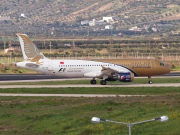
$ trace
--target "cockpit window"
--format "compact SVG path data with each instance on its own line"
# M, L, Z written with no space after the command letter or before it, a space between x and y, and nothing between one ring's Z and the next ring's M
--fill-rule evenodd
M162 62L161 61L160 66L164 66L166 65Z

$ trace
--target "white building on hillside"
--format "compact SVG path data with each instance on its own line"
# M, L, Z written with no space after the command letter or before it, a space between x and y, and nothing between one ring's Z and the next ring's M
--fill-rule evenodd
M81 25L88 25L89 23L89 21L87 20L83 21L81 21Z
M0 21L7 21L11 20L10 17L11 16L0 16Z
M113 28L113 26L111 25L106 25L105 28L106 29L112 30Z
M104 25L108 24L107 23L106 21L102 20L97 21L94 19L92 19L94 20L89 22L89 26Z
M103 17L103 20L109 23L111 22L115 22L115 21L119 20L119 17L118 17L112 16L114 17Z
M140 31L138 32L142 31L142 28L139 28L137 26L129 28L130 31Z

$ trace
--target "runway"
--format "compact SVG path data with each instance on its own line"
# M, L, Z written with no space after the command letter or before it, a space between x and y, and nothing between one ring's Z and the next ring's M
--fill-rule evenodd
M69 79L61 78L53 76L45 75L0 75L0 83L2 83L2 85L0 85L0 89L11 88L73 88L77 87L82 88L93 88L97 87L100 88L104 87L103 88L107 87L108 88L115 87L119 88L128 87L180 87L180 83L161 83L155 84L157 83L151 84L131 84L127 83L121 84L111 84L103 85L95 84L97 85L85 84L77 84L59 85L3 85L3 83L12 82L28 82L47 81L59 81L70 80L74 80L74 78ZM142 96L147 96L145 95L125 95L101 94L30 94L4 93L0 93L0 96L13 96L35 97L123 97ZM174 73L166 75L166 77L178 77L179 73ZM75 78L77 79L82 80L82 78ZM159 77L165 77L163 76L156 76ZM83 78L84 79L90 79L88 78Z
M0 89L3 88L56 88L81 87L87 88L90 87L180 87L180 83L162 83L156 84L158 83L150 84L128 84L130 83L112 84L102 85L98 84L94 85L88 84L77 84L59 85L3 85L3 83L12 82L12 83L19 82L29 82L46 81L57 81L74 80L80 80L85 79L89 80L91 78L63 78L55 76L46 75L40 74L2 74L4 75L0 75L0 83L2 83L1 87L0 85ZM178 77L180 76L180 72L173 72L160 76L153 76L153 78L166 77ZM145 78L147 77L142 77ZM137 78L139 78L138 76Z
M81 87L86 88L93 88L93 87L95 88L96 87L100 88L104 87L102 88L109 87L107 88L116 87L123 87L121 88L126 87L180 87L180 83L160 83L158 84L115 84L99 85L83 84L77 84L73 85L75 84L70 85L72 84L64 85L0 85L0 89L5 88L72 88L76 87L83 88Z
M41 74L1 74L0 77L0 82L3 81L7 81L22 80L46 80L57 79L61 80L62 79L66 79L61 77L55 76L53 76ZM180 72L172 72L164 75L158 76L154 76L151 78L162 77L176 77L180 76Z
M42 74L1 74L0 77L0 81L6 81L21 80L40 80L55 79L63 79L61 77L48 75Z

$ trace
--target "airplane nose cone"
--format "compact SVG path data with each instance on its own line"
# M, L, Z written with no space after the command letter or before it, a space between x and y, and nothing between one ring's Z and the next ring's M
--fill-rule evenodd
M164 69L165 73L165 74L170 72L172 69L170 67L166 67L165 71Z

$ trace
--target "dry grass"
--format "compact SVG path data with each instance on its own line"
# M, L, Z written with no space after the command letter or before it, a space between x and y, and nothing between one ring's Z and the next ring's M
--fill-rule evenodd
M180 13L176 14L173 14L175 15L165 17L160 19L155 20L154 22L158 22L163 20L164 21L175 20L179 20L180 18Z
M104 123L102 124L92 124L90 120L94 116L120 121L127 122L127 123L149 119L163 115L167 115L170 119L168 122L159 124L160 123L156 122L134 126L132 129L133 134L144 135L147 133L150 134L166 135L173 134L177 134L180 132L179 128L179 110L178 103L180 102L178 97L174 95L163 95L165 96L149 97L129 97L121 98L123 97L108 98L88 98L48 97L0 97L0 106L1 104L0 113L1 117L0 126L0 135L15 135L24 134L28 135L37 134L45 135L49 134L54 135L58 134L65 135L69 134L78 135L88 135L92 134L95 135L104 134L108 135L117 134L128 134L128 130L126 126L121 125Z
M84 8L84 9L79 10L72 13L70 14L74 15L81 14L79 13L85 12L94 6L98 5L98 3L99 2L95 3L89 6Z
M97 10L96 12L101 12L105 11L109 9L113 6L113 3L106 3L108 4L104 5Z

